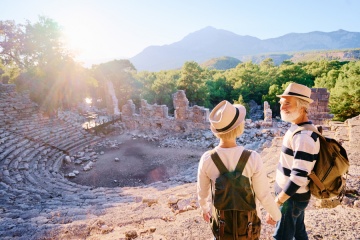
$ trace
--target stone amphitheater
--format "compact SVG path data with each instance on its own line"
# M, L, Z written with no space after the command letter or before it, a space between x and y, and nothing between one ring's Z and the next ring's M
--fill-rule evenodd
M77 115L44 116L37 105L30 101L28 95L17 93L14 85L0 85L0 239L114 239L212 239L209 226L202 220L196 199L196 182L197 160L180 174L166 181L152 183L136 187L95 187L78 184L65 176L61 169L66 162L67 156L73 156L80 152L92 152L96 145L105 140L103 136L97 136L83 129L80 122L74 121ZM329 122L325 129L325 134L340 140L348 151L351 165L348 178L349 193L340 204L337 200L325 201L313 200L306 213L306 224L310 239L360 239L360 205L359 201L360 183L360 152L359 148L360 120L359 116L342 123ZM179 148L197 158L210 146L215 144L217 140L209 137L206 124L201 123L208 114L206 109L195 107L190 110L199 115L192 114L195 124L175 124L168 120L151 123L157 128L167 124L171 128L182 131L188 129L201 129L201 135L192 139L188 137L153 136L145 138L169 149ZM280 130L268 137L272 144L255 149L260 151L268 174L269 182L273 184L276 165L281 146L281 136L286 130L286 126L277 125ZM122 124L128 129L137 129L145 124L138 118L133 116L132 103L128 103L130 113L124 116ZM268 130L254 127L254 134L248 142L260 140ZM272 226L264 224L261 239L271 239ZM125 138L134 139L135 134L124 134ZM143 102L143 110L150 107ZM197 150L196 155L188 149ZM160 110L164 115L164 109L160 106Z

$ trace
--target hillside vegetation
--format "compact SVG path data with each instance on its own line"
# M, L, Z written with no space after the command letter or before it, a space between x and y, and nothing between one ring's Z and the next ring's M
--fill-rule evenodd
M232 57L221 57L219 58L214 58L207 61L201 64L201 67L211 69L221 70L225 70L229 69L234 68L241 62L240 60Z
M319 61L323 60L330 61L334 60L343 62L344 61L355 61L360 60L360 49L349 49L347 50L337 50L307 51L288 53L277 53L258 55L241 56L235 59L241 62L248 62L250 61L254 63L259 64L266 59L272 59L275 65L280 65L284 61L288 60L294 62L294 63L303 62ZM231 57L221 57L212 59L201 64L202 67L206 67L214 69L223 70L233 68L232 63L234 62ZM229 66L226 68L217 68L216 65L221 61L222 66Z

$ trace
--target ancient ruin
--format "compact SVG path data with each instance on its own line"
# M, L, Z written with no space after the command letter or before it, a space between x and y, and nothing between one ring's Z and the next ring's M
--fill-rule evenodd
M272 111L270 107L270 106L266 100L264 103L264 124L268 126L272 126Z
M175 110L174 117L170 117L168 114L168 107L165 105L158 105L156 104L152 105L148 104L146 100L141 99L141 107L139 110L139 114L137 114L135 105L130 99L122 108L122 119L127 129L133 130L137 129L142 130L172 130L178 132L184 132L196 129L208 129L209 127L208 117L209 111L207 108L197 106L189 107L189 102L185 95L184 91L180 90L173 95L173 102Z
M314 101L310 106L309 113L309 118L314 124L319 125L323 124L327 121L332 119L333 115L329 113L330 111L328 107L330 93L328 92L326 88L312 88L311 91L311 99L315 100Z
M127 129L140 129L142 130L151 129L174 130L178 132L184 132L196 129L207 129L209 126L208 117L209 113L209 109L196 105L192 107L189 106L189 102L184 91L180 90L173 94L174 116L173 118L168 115L168 108L166 105L148 104L146 100L141 99L141 107L139 110L140 114L136 114L136 106L130 99L122 108L123 123L125 123ZM324 88L312 88L311 98L315 101L310 105L309 114L309 118L314 124L319 125L323 124L327 121L332 119L333 115L329 113L328 103L330 93ZM265 100L263 110L263 120L258 122L263 126L273 126L273 120L272 111L267 101ZM251 104L250 115L254 116L255 120L258 120L259 116L258 105L254 102Z

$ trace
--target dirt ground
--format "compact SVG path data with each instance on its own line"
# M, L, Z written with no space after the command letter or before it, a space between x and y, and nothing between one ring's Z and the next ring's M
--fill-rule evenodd
M202 154L206 149L192 149L188 147L174 148L161 148L157 142L149 142L140 138L134 139L127 134L106 139L122 142L117 149L105 150L95 163L94 168L87 172L82 171L83 166L76 166L80 173L76 178L70 180L81 184L102 187L118 187L120 196L135 198L131 201L123 201L107 203L103 214L98 216L92 215L62 226L56 234L60 239L119 240L131 239L156 240L208 240L213 239L210 227L201 217L201 212L197 204L196 189L196 182L192 181L173 184L165 179L185 171L185 175L196 176L196 171L187 172L188 169L194 170ZM305 223L310 240L327 239L359 239L359 211L352 202L354 198L346 198L342 204L331 208L319 207L316 200L312 198L310 205L306 210ZM281 139L274 139L273 145L260 153L271 185L274 183L276 168L281 148ZM348 180L350 188L358 189L359 179L359 155L358 147L354 148L348 147L348 153L351 159L351 167ZM262 221L261 240L271 240L274 227L265 223L266 210L262 209L261 216ZM176 205L168 203L173 199L178 200ZM162 181L155 184L145 185L149 182ZM67 165L70 172L75 165ZM115 162L115 157L119 158L119 162ZM156 203L149 204L152 200Z
M133 138L128 135L119 135L121 136L110 137L106 139L112 140L116 140L121 143L117 149L113 149L101 150L105 153L99 156L93 167L90 171L83 171L84 164L80 165L70 164L66 165L61 169L64 173L78 170L79 174L74 178L70 179L70 181L83 185L95 187L134 187L141 186L155 182L162 181L167 181L168 178L175 175L193 165L197 163L205 149L192 149L160 148L157 142L150 142L146 140L138 138ZM120 160L115 161L115 157Z

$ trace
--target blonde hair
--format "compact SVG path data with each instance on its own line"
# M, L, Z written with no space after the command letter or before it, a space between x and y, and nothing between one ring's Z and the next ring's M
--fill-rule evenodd
M307 101L299 98L296 98L297 107L300 109L303 108L305 113L308 113L308 109L310 105L311 104Z
M227 139L225 140L231 139L235 139L241 135L243 134L245 126L245 121L242 122L238 125L240 126L238 126L229 132L223 134L215 133L214 134L217 138L222 139Z

